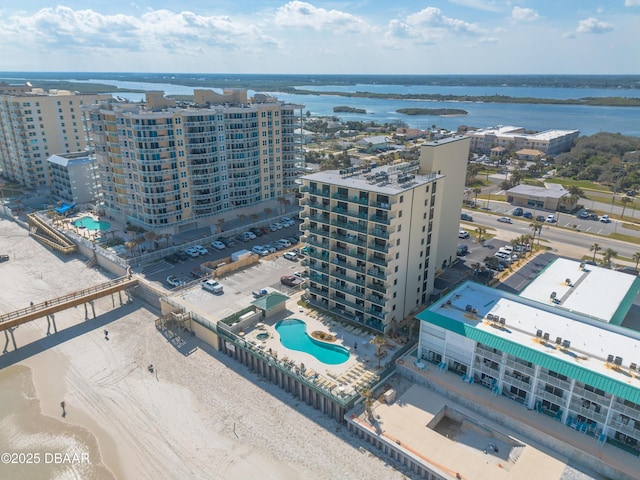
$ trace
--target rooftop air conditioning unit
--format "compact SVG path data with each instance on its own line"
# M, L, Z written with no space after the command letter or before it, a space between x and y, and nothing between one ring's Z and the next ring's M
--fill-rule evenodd
M546 342L547 341L550 339L550 334L546 332L543 334L543 338Z
M607 357L607 363L613 363L614 361L614 355L609 354Z
M623 361L622 357L616 356L614 362L615 365L617 366L621 366Z

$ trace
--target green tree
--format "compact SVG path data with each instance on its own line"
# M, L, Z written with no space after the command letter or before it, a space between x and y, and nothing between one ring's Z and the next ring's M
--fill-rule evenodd
M379 334L375 336L372 338L371 343L375 345L376 349L376 355L378 358L378 369L382 368L381 367L381 350L382 346L386 344L386 339L383 334Z
M475 229L475 233L477 234L478 242L478 243L482 243L483 239L483 236L486 232L487 231L485 227L480 226Z
M635 252L632 258L636 263L635 266L636 270L638 267L639 262L640 264L640 252Z
M536 234L538 234L538 246L540 243L540 236L542 229L543 226L541 222L535 221L529 225L529 227L533 232L533 242L536 242L535 241Z
M598 251L602 249L601 248L598 243L594 243L590 248L590 251L594 251L592 261L595 262L595 258Z

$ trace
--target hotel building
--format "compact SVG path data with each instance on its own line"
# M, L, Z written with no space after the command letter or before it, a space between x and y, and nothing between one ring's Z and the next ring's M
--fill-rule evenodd
M303 106L284 103L266 95L256 94L249 102L245 91L231 90L221 94L206 90L194 90L195 106L179 107L160 92L148 92L146 104L134 106L107 104L92 106L84 110L100 172L103 193L102 206L108 215L151 229L161 229L166 233L177 233L210 225L225 212L259 205L271 201L275 203L295 190L301 146L293 132L298 126Z
M308 298L313 304L383 333L389 324L400 321L429 301L436 270L450 264L455 259L459 221L467 161L469 140L463 137L455 137L438 142L431 142L422 146L420 161L376 168L352 168L345 170L320 172L302 177L301 228L309 248L307 266L309 273Z
M54 197L69 204L95 204L98 197L99 189L99 178L96 165L87 151L66 154L54 155L48 158L48 162L51 182L51 192Z
M111 95L77 94L63 90L51 90L47 92L39 88L9 86L0 84L0 167L4 176L33 189L47 189L51 186L47 160L51 155L75 152L85 150L87 146L80 107L108 100Z
M524 127L504 126L495 127L470 131L466 134L471 140L470 151L478 153L490 153L492 148L501 147L507 149L519 150L523 149L536 150L544 154L552 155L556 155L570 150L574 141L579 137L579 130L548 130L532 134L526 134Z
M619 326L640 289L640 278L595 267L586 268L578 263L560 259L537 281L519 296L470 282L465 283L417 315L421 325L417 357L440 370L457 373L464 382L489 389L494 395L507 397L531 410L551 417L580 433L594 437L599 442L612 444L637 455L640 451L640 332ZM612 296L593 294L597 290L621 293ZM549 282L554 277L563 276L563 281Z

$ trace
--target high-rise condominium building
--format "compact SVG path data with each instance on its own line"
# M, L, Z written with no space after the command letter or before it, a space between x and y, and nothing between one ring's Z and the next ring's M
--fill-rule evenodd
M382 332L391 324L401 320L429 301L436 271L452 262L455 257L469 143L469 138L455 137L422 145L420 161L376 168L352 168L345 170L320 172L302 177L302 230L309 248L308 270L309 274L308 297L313 304Z
M0 165L3 175L30 188L50 188L50 177L47 160L51 155L82 151L86 149L86 137L83 127L81 107L110 99L111 95L77 94L62 90L51 90L47 92L43 90L26 86L19 88L0 84Z
M226 212L284 198L295 191L301 147L293 132L298 126L303 106L284 103L265 95L257 95L249 101L245 91L232 90L221 94L205 90L194 90L196 106L180 107L157 92L148 93L146 105L132 106L109 104L91 106L84 111L101 176L103 209L110 215L147 228L173 233L211 225Z

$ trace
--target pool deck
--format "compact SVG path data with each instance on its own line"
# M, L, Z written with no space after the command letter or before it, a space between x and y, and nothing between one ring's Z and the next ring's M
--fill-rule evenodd
M245 340L272 354L277 355L278 359L291 362L299 368L304 367L307 377L314 378L320 386L337 394L341 392L348 394L355 389L367 387L377 380L378 360L376 353L376 346L371 343L372 334L334 320L328 315L313 309L304 308L297 304L299 294L287 302L287 310L283 313L258 323L255 327L244 332ZM332 334L337 338L331 344L344 346L351 354L346 362L336 365L329 365L320 361L310 354L300 351L288 349L281 344L279 335L275 328L276 323L284 319L296 319L304 321L307 326L307 332L320 331ZM390 352L400 346L390 341L380 349L383 354L380 362L383 366L391 357ZM268 340L261 340L256 337L262 333L269 333Z

